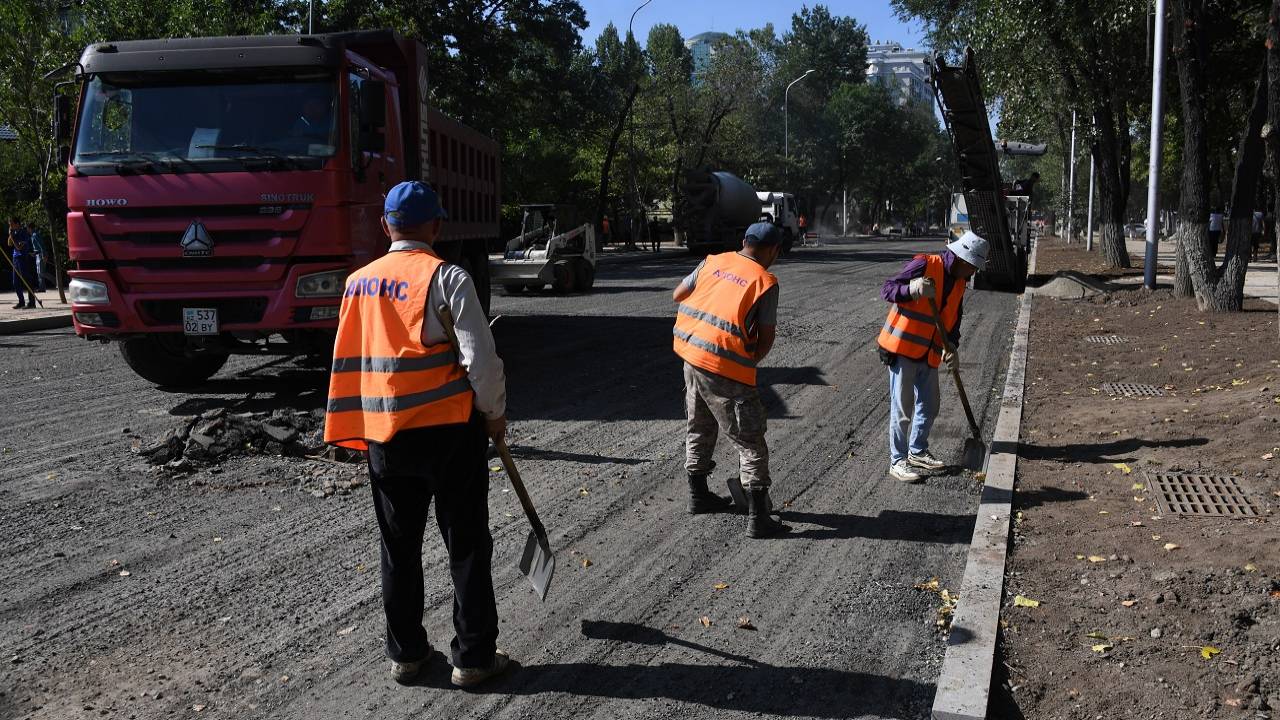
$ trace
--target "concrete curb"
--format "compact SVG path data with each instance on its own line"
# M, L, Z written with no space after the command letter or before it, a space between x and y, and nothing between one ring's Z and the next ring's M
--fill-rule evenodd
M937 683L931 717L935 720L984 720L987 716L1003 589L1022 410L1032 302L1031 294L1023 294L999 415L986 465L986 475L957 606L953 618L942 670ZM1029 262L1030 272L1034 273L1036 253L1034 247Z
M11 335L46 329L69 327L73 324L70 312L63 314L21 319L0 321L0 335Z

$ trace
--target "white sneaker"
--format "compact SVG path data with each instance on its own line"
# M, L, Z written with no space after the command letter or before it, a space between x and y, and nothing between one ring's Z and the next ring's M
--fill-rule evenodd
M907 461L909 465L927 470L934 471L941 469L945 467L944 463L933 456L927 451L917 454L908 454Z
M505 672L509 665L509 655L503 650L498 648L495 652L493 663L487 668L454 668L451 675L451 683L457 687L471 687Z
M905 459L897 462L892 465L889 471L890 476L901 481L911 483L919 482L923 479L922 475L911 468Z

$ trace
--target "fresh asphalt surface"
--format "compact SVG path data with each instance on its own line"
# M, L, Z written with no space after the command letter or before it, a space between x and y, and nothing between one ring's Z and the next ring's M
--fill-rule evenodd
M686 257L602 266L592 295L494 297L495 333L509 373L510 443L557 552L558 568L547 602L540 604L515 566L528 529L503 474L492 473L490 500L501 640L518 664L508 677L470 693L448 688L446 657L438 651L423 683L405 689L390 682L383 647L376 528L366 489L322 500L295 489L298 473L282 458L229 462L209 484L145 473L121 430L156 435L209 406L318 408L325 375L286 365L238 376L261 360L236 359L205 387L186 394L158 390L131 374L114 348L77 339L68 328L0 338L0 531L6 558L0 573L0 718L121 717L389 718L394 717L623 718L721 717L926 718L945 646L934 624L938 597L911 587L936 575L944 588L959 588L979 485L959 472L909 486L886 477L887 378L873 345L886 311L877 288L914 253L937 250L940 239L847 241L799 250L774 267L781 284L778 341L759 376L769 417L775 503L794 532L777 540L746 540L742 515L689 516L684 512L682 379L671 345L672 287L696 262ZM964 314L963 371L980 421L993 426L1017 306L1013 295L971 292ZM428 530L425 626L436 647L448 650L452 599L440 538ZM943 379L943 413L934 430L934 454L955 459L967 430L951 381ZM720 491L737 458L722 441L712 485ZM744 615L755 630L737 628Z

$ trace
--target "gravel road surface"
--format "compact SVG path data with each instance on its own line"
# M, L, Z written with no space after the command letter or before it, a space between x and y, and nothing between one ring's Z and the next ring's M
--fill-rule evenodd
M592 295L494 297L495 331L509 374L511 445L558 554L558 570L546 603L539 603L515 565L528 528L502 472L492 472L490 503L502 637L518 666L508 677L475 693L449 689L445 656L436 649L429 677L417 688L393 685L384 659L376 531L367 486L322 498L308 482L313 463L275 456L242 457L190 474L163 472L130 451L131 437L155 437L206 410L314 409L323 402L325 374L288 363L255 370L262 359L236 358L208 384L191 393L162 392L131 374L116 351L58 329L0 338L0 532L6 560L0 568L0 718L389 718L394 717L621 718L717 717L926 718L945 645L935 622L939 597L912 587L935 576L943 588L959 588L979 483L958 472L908 486L886 477L887 382L873 345L886 311L878 286L914 253L940 248L935 240L849 241L799 250L774 268L782 287L777 346L759 374L770 423L775 499L794 531L784 539L746 540L742 515L687 516L684 509L682 379L671 345L671 288L696 262L687 257L602 266ZM967 299L961 355L976 413L990 426L996 415L1016 304L1014 296L976 292ZM448 648L452 596L439 537L428 532L425 624L437 648ZM967 430L951 382L943 381L943 414L934 430L934 454L955 459ZM722 446L712 486L719 490L737 458Z

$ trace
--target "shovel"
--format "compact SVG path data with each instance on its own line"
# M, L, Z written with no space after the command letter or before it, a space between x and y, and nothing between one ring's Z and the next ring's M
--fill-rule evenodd
M957 367L953 365L952 372L957 388L958 393L972 433L972 437L965 439L961 460L961 467L972 470L981 470L985 461L987 448L982 440L981 431L975 419ZM932 314L932 318L936 327L945 350L953 355L957 352L948 339L947 334L940 321L938 308L935 299L931 297L928 299Z
M499 456L525 513L532 527L519 563L520 570L526 575L539 599L544 601L555 569L555 559L550 547L546 531L537 514L512 458L505 439L498 438L494 443ZM458 345L451 312L445 303L436 308L436 313L456 354Z
M555 569L555 559L550 547L546 532L529 497L504 439L497 439L495 446L514 489L532 528L527 538L524 550L519 563L520 570L526 575L539 599L544 601Z

